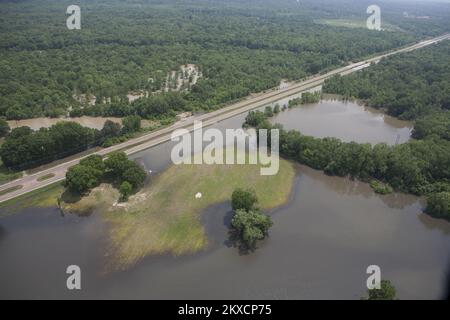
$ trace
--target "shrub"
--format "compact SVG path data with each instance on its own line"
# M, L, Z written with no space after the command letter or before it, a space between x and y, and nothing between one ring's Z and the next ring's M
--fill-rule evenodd
M442 218L450 220L450 192L440 192L438 193L434 193L430 194L427 198L427 205L426 212L431 215L437 218Z
M250 210L254 209L257 202L257 197L254 191L250 190L237 189L233 192L232 197L232 209L235 211L242 209L246 211L250 211Z

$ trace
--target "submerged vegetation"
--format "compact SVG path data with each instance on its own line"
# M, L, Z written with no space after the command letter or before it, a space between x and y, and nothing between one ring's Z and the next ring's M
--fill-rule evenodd
M392 283L388 280L381 280L381 288L379 289L372 289L368 290L368 295L367 300L395 300L396 298L396 289Z
M381 172L376 170L368 174L372 177L379 179L392 185L395 189L408 192L427 195L427 205L426 212L435 217L449 219L450 165L450 66L448 62L450 57L450 44L447 40L438 44L412 52L386 58L376 65L359 72L342 77L338 76L326 81L323 90L327 92L339 94L364 100L371 106L384 109L390 114L405 119L416 119L412 136L418 140L390 148L379 145L374 147L372 153L378 150L372 157L372 162L379 168L383 168ZM370 184L376 192L387 192L386 188L377 181Z
M371 144L360 144L353 142L344 142L336 138L317 138L306 136L295 130L285 131L280 124L272 125L263 112L250 112L245 121L245 126L254 126L258 128L280 128L280 154L288 159L292 159L316 169L322 170L327 174L339 176L349 176L364 181L379 180L372 185L380 188L379 182L390 185L395 190L419 195L450 190L450 141L442 139L435 135L428 136L420 140L413 140L404 144L389 146L383 143L372 146ZM388 190L383 187L383 193Z
M252 189L244 190L239 188L234 190L232 196L232 207L234 212L231 224L231 235L233 240L238 243L238 245L241 251L255 250L257 241L263 240L268 234L268 230L273 224L273 223L270 217L262 213L260 209L257 206L258 199L255 193Z
M449 220L450 222L450 192L441 192L435 193L430 194L427 198L427 205L426 212L432 216Z
M392 193L393 191L392 187L391 187L387 184L381 182L377 180L372 180L370 183L371 188L376 192L376 193L385 195L386 194Z
M7 210L2 210L0 216L12 214L22 209L35 207L38 208L43 208L58 207L58 200L64 192L64 187L61 182L57 182L50 185L30 192L21 196L8 200L4 202L0 203L0 208L5 209L7 208Z
M282 205L288 200L295 176L295 170L292 163L281 159L279 173L273 176L260 176L260 165L175 165L152 179L151 183L134 195L131 195L126 203L118 203L121 197L117 189L105 184L93 189L88 196L84 196L80 200L62 204L62 209L66 212L71 212L85 215L97 209L110 226L109 235L111 247L111 269L124 269L150 254L170 253L177 255L192 253L206 248L208 241L201 219L201 212L209 206L229 200L234 189L241 187L254 189L260 208L269 209ZM194 196L199 192L203 195L200 199Z
M295 169L293 163L281 159L278 174L273 176L260 176L260 165L175 165L152 179L150 183L134 194L120 194L122 183L112 183L115 179L106 179L87 194L80 196L67 191L61 182L54 184L0 204L10 214L14 212L14 208L19 209L30 207L59 207L64 214L72 213L82 215L87 215L97 212L108 224L108 230L110 264L107 266L108 270L124 269L134 264L147 255L169 253L176 255L192 253L207 248L208 240L201 219L201 212L211 205L229 201L235 188L253 188L261 209L271 209L285 204L289 199L294 181ZM101 162L90 156L83 164L97 169ZM113 160L108 166L113 167L122 162ZM200 199L194 196L199 192L203 195ZM127 202L119 202L125 198L129 198Z
M298 105L309 104L316 103L320 102L321 96L321 92L319 91L315 91L317 92L306 92L302 93L301 97L290 100L287 107L291 108Z

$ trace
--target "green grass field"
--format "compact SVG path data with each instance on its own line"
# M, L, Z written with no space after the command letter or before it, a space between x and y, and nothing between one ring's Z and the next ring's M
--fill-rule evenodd
M128 203L117 206L112 205L119 197L119 193L109 185L104 184L92 191L90 195L73 204L64 204L64 210L85 214L90 211L97 209L110 226L109 235L111 251L107 253L112 258L110 268L115 270L124 269L134 264L147 255L169 253L176 255L194 253L207 247L208 241L204 228L200 220L202 211L212 205L230 200L234 188L254 188L259 200L259 206L264 209L270 209L282 205L288 201L291 191L295 175L295 170L293 164L285 160L281 160L279 174L272 176L260 176L260 165L183 165L173 166L155 178L151 183L129 199ZM196 192L202 193L202 198L195 199Z
M194 253L206 248L209 242L200 219L203 210L212 205L230 200L234 188L253 188L258 196L260 208L268 210L282 205L289 200L295 176L295 168L291 162L281 159L279 173L273 176L260 176L260 165L183 165L173 166L150 181L141 191L131 197L127 203L117 203L120 196L118 190L107 184L103 184L81 199L68 195L60 182L6 202L0 205L4 214L11 214L25 207L57 207L59 198L66 199L61 204L64 212L82 215L101 214L108 225L109 252L104 252L111 257L107 270L111 271L125 269L133 265L147 255L169 253L176 255ZM194 195L199 192L203 194L198 200Z

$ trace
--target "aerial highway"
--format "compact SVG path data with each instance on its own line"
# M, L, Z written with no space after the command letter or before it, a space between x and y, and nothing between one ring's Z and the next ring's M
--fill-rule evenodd
M444 40L450 39L450 34L446 34L441 36L423 41L376 56L333 70L325 74L313 76L282 89L276 88L260 94L246 98L238 102L215 111L198 116L189 118L184 121L180 121L171 126L158 130L110 147L91 153L104 156L114 151L123 150L129 155L170 140L172 132L177 129L183 128L191 131L193 128L194 121L203 121L203 127L208 126L234 116L282 99L308 90L319 86L323 84L325 80L335 75L345 75L363 69L371 64L379 61L383 58L391 55L414 50L428 46ZM0 190L3 194L0 197L0 203L55 183L64 179L67 169L75 165L86 155L82 157L73 158L54 166L32 174L26 175L19 179L4 184L0 186ZM51 177L45 180L39 179L43 177Z

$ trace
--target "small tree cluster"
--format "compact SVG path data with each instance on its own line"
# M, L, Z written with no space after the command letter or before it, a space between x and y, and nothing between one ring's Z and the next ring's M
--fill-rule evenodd
M270 125L270 124L265 113L264 113L260 111L250 111L245 119L245 121L243 127L252 127L257 128L263 126Z
M132 134L141 130L141 117L136 115L133 115L122 118L122 122L123 126L110 120L107 120L104 125L104 126L100 132L100 135L102 139L100 144L104 147L108 147L118 143L124 142L130 138Z
M232 228L234 233L242 248L244 249L255 250L257 241L262 240L268 235L268 230L273 224L270 217L261 213L260 209L256 207L257 199L255 192L251 190L236 189L232 195L232 207L234 211L234 215L232 221Z
M380 289L372 289L368 290L368 300L392 300L396 299L396 290L392 283L388 280L382 280Z
M124 117L122 121L123 126L122 131L124 134L136 132L140 130L141 128L141 117L137 115L132 115L130 116Z
M144 169L133 161L128 159L124 152L115 152L110 155L104 162L105 163L106 171L115 182L120 186L120 190L122 194L122 197L125 201L134 189L135 190L142 186L144 182L146 177L146 173Z
M100 184L105 172L105 167L103 163L102 157L98 155L93 155L81 160L79 164L69 168L66 174L65 187L74 193L82 195L89 192L93 188Z
M141 186L146 178L146 171L133 161L129 160L124 152L114 152L104 161L100 155L93 155L81 160L79 164L70 168L66 174L65 186L72 192L82 195L88 192L93 188L99 185L106 176L110 177L115 182L120 186L120 191L124 200L128 199L130 194Z
M438 218L442 218L450 220L450 192L439 192L430 194L427 198L427 205L426 212L431 215Z
M271 106L266 106L265 109L264 114L267 115L265 116L269 118L274 116L274 114L273 110Z
M276 114L280 113L281 109L280 111L280 105L278 104L276 104L273 110L273 113Z

